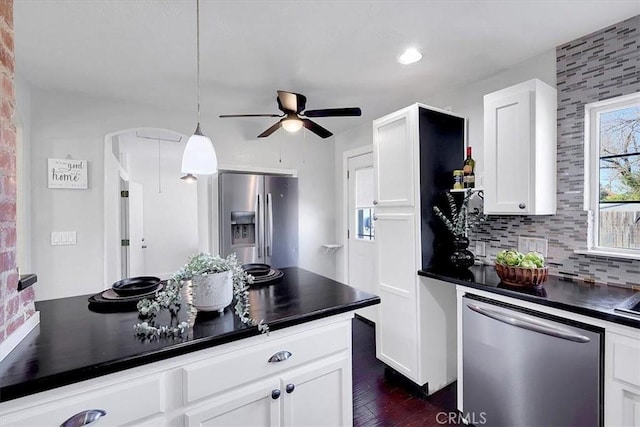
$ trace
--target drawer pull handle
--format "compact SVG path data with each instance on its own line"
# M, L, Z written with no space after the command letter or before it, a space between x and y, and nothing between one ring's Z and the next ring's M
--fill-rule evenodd
M291 393L294 391L295 387L295 385L293 384L287 384L286 387L286 392L290 394Z
M106 415L106 411L99 409L92 409L90 410L86 410L74 415L62 423L60 427L79 427L86 426L92 424L97 421L101 417Z
M274 389L273 391L272 389L271 395L272 399L276 400L277 399L280 397L281 393L282 392L278 389Z
M292 353L288 351L280 351L271 356L268 361L270 363L277 363L282 362L286 360L292 356Z

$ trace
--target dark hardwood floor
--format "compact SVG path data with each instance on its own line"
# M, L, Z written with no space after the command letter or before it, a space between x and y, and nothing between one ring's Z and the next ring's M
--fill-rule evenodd
M448 413L455 412L456 394L455 383L429 397L420 396L418 392L412 390L393 376L385 376L385 365L375 358L375 331L373 326L356 317L353 321L353 396L354 426L392 426L426 426L459 425L448 421Z

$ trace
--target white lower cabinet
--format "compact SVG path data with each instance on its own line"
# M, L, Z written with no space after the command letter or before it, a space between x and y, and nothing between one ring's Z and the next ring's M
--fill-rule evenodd
M285 372L283 376L273 378L223 393L220 397L213 399L185 413L185 426L191 427L222 426L253 426L257 427L280 426L347 426L352 424L350 359L344 352L325 360L310 364L289 372Z
M280 394L280 385L278 379L273 379L237 389L232 392L226 393L220 397L209 402L204 406L185 412L185 426L193 427L198 426L256 426L273 427L281 425L281 413L279 400L273 398L272 394L276 389Z
M0 423L2 427L18 426L23 427L58 426L71 417L86 410L99 409L107 413L96 422L98 426L246 426L351 426L352 419L351 312L289 328L176 357L9 401L0 404Z
M640 331L633 329L615 326L606 332L605 365L605 426L626 426L640 427Z

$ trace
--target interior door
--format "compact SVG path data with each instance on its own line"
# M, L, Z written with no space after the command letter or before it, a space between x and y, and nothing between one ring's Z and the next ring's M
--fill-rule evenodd
M129 195L128 199L129 205L128 213L129 231L129 268L128 277L145 276L145 270L144 247L145 249L144 234L143 203L143 186L139 183L129 181Z
M373 154L371 152L348 158L348 205L347 210L348 222L348 285L375 294L375 272L373 266L375 254L375 230L373 218L374 207ZM358 314L373 322L377 322L377 306L357 310Z

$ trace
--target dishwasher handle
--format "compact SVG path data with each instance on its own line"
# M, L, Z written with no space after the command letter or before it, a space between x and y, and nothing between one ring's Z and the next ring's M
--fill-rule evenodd
M546 322L523 315L509 311L509 312L494 308L481 307L476 305L467 303L468 308L478 313L501 322L517 327L567 340L579 343L586 343L590 342L590 338L566 329L559 328Z

